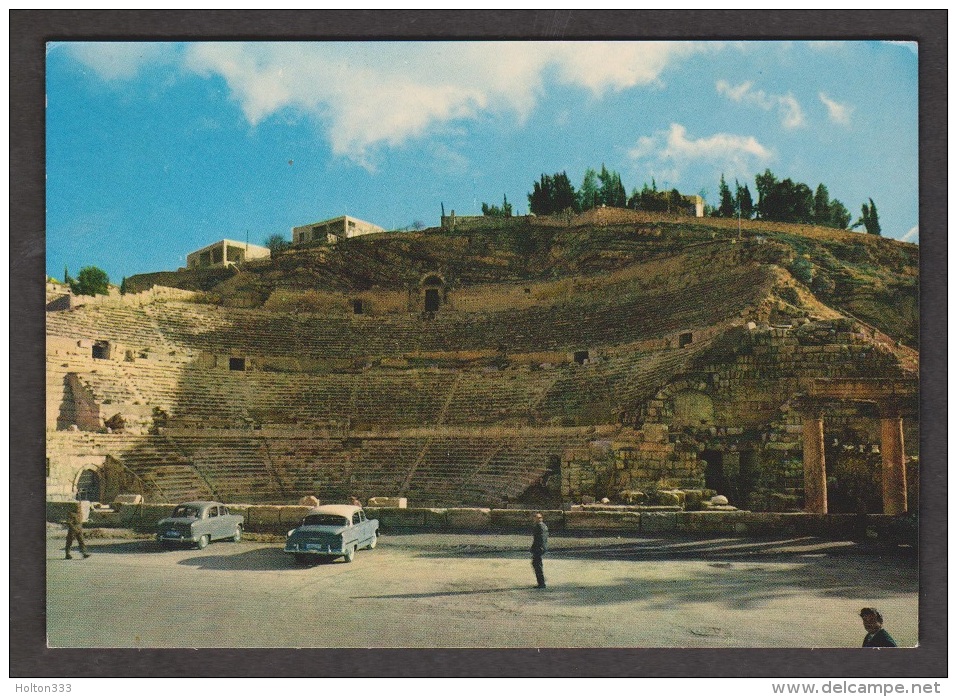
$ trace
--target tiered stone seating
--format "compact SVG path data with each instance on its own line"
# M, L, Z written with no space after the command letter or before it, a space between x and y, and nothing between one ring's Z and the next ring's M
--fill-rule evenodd
M496 505L508 497L517 497L546 472L551 458L560 457L564 448L573 443L581 445L584 440L580 435L539 435L525 433L511 435L437 438L431 442L409 481L408 488L402 493L419 505Z
M84 305L70 311L46 313L47 333L51 335L81 339L85 338L112 341L140 349L151 349L158 350L169 346L168 342L147 313L143 308L118 304L112 305Z
M354 359L372 356L397 356L416 351L433 352L505 348L509 351L571 350L591 346L616 345L669 334L693 327L705 326L734 315L766 292L774 277L766 268L746 266L707 278L692 279L683 287L666 289L656 292L638 287L615 288L615 294L584 295L575 303L466 316L452 312L438 312L433 320L402 316L360 318L281 314L258 310L224 309L185 303L164 303L148 310L160 331L170 341L196 350L249 355ZM723 298L722 303L701 303L701 296Z
M262 439L257 437L246 437L236 434L215 436L192 437L188 436L169 436L169 441L203 478L223 502L276 502L288 498L289 494L269 461L268 451Z
M145 498L150 501L160 501L175 503L190 500L213 499L218 495L201 476L193 465L183 458L162 439L153 437L140 441L136 446L125 450L119 459L125 469L135 477L146 489Z

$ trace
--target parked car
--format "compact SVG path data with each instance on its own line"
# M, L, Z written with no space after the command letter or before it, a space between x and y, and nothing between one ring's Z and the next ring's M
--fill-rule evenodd
M177 505L170 516L159 521L156 540L166 548L185 544L195 544L198 549L203 549L212 541L223 539L230 539L235 542L241 541L244 522L243 516L229 513L228 508L222 503L210 501L194 501Z
M305 516L298 527L288 532L284 552L291 554L297 563L304 564L311 562L328 561L340 556L348 563L353 561L356 550L362 548L375 549L379 533L379 521L367 518L362 507L351 505L324 505L313 509Z

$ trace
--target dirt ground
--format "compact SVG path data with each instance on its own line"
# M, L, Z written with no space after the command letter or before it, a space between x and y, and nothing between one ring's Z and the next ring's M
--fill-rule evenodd
M802 538L775 540L728 538L702 539L552 533L545 563L548 589L536 590L528 553L528 534L384 534L375 550L360 550L355 560L299 568L282 552L281 541L215 542L205 549L162 550L153 540L92 532L88 540L92 558L63 559L63 530L49 530L47 544L48 644L52 647L148 647L152 648L261 647L379 648L684 647L808 648L859 647L864 634L857 612L862 606L877 606L900 646L914 646L918 637L918 581L916 553L869 544Z

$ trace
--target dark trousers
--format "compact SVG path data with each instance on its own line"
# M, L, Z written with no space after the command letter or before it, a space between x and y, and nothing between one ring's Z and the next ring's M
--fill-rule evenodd
M78 544L81 554L87 554L82 529L76 530L69 528L67 530L66 546L65 551L67 556L70 554L74 541Z
M531 563L536 576L538 586L543 587L545 586L545 579L543 569L543 555L533 553Z

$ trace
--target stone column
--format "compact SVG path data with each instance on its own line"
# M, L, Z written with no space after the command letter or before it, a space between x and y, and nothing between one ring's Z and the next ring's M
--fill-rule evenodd
M888 406L881 409L881 421L882 486L883 494L883 513L890 515L907 513L907 496L902 419L898 410Z
M802 415L803 421L803 438L804 442L803 453L805 501L805 511L809 513L827 513L827 494L825 464L824 437L824 424L822 412L818 409L804 411Z

